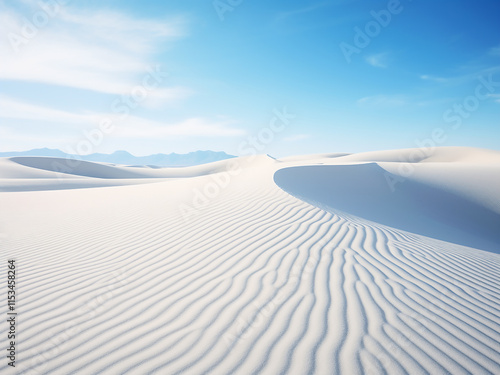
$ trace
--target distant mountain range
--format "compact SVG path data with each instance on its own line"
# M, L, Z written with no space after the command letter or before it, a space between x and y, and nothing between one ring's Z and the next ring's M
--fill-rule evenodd
M96 162L101 162L114 164L147 166L168 167L178 167L198 165L227 159L236 157L223 152L207 151L197 151L186 154L179 154L175 153L165 154L155 154L148 156L135 156L126 151L117 151L111 154L96 153L87 155L71 155L57 149L42 148L27 151L17 152L0 152L0 157L27 156L39 156L65 158Z

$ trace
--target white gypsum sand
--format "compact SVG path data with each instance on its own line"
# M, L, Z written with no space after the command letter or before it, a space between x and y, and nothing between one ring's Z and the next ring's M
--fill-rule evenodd
M18 294L18 374L351 374L500 373L500 152L466 148L438 148L427 157L415 158L415 149L345 155L316 155L275 160L265 156L249 157L186 168L146 168L80 163L62 173L53 172L54 160L64 165L65 161L51 158L0 158L0 227L1 273L6 274L7 259L16 259ZM7 305L2 303L0 313L5 316ZM0 294L6 295L6 284L2 283ZM6 326L0 327L3 338Z

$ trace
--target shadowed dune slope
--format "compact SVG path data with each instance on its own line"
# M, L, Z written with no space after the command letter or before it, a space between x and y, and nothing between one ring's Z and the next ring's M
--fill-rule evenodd
M79 160L72 160L59 158L43 157L13 157L9 160L26 167L64 174L87 177L113 179L140 178L149 177L147 173L143 173L139 170L128 170L110 165Z
M242 167L252 164L270 161L271 159L265 156L259 156L255 158L246 158L230 159L196 166L163 168L143 166L126 166L49 157L22 157L0 158L0 192L56 190L91 188L141 184L161 182L170 179L197 177L220 173L237 173Z
M375 163L364 164L292 167L279 170L275 173L274 180L282 189L295 196L321 208L335 209L402 230L463 245L500 253L500 215L479 204L444 189L411 180L407 180L391 190L390 182L401 178L386 171Z

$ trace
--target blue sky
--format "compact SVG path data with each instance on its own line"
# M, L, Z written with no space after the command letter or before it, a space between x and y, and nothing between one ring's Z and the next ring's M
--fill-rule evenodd
M140 155L209 149L243 156L250 148L279 157L296 154L363 151L415 147L426 144L467 146L500 149L500 2L494 0L468 1L463 0L319 1L180 0L174 1L93 1L46 0L43 8L37 0L0 2L0 152L45 147L85 153L124 150ZM283 124L275 114L284 112L289 116Z

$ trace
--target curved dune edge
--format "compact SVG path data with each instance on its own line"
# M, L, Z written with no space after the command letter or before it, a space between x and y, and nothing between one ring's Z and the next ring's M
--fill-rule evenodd
M29 192L1 194L0 246L19 261L19 283L23 288L19 319L23 322L18 373L139 374L155 373L178 374L306 374L497 373L500 365L500 255L417 236L383 225L317 208L282 191L272 179L279 166L270 161L245 168L219 193L187 217L182 214L180 204L191 205L193 189L200 191L214 181L212 176L133 186L91 189ZM0 272L7 271L2 262Z
M66 178L85 178L118 179L161 178L177 178L203 176L209 174L218 173L227 169L234 163L234 159L229 159L201 165L188 167L163 167L131 166L118 165L52 157L25 157L20 157L0 158L0 171L8 178L54 178L60 180Z
M411 179L398 180L399 176L390 173L375 163L364 164L307 166L284 168L277 171L274 176L275 183L288 193L320 208L338 210L378 223L402 230L475 248L496 252L500 252L500 213L495 212L491 207L486 207L467 197L460 196L442 186L435 186ZM396 188L391 185L392 181L402 181ZM490 176L489 170L485 173Z

